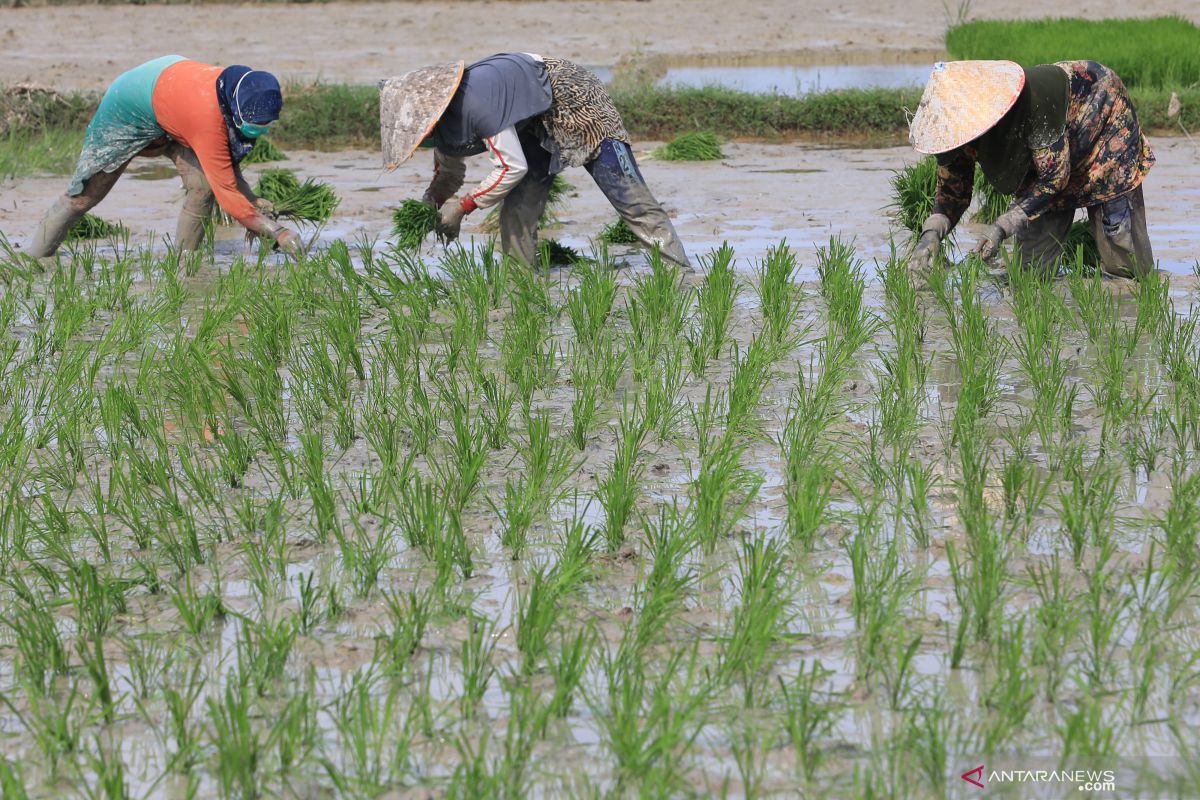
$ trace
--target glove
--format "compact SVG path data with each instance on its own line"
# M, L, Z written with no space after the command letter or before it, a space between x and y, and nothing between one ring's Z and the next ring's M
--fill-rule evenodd
M259 197L254 200L254 207L265 215L275 216L275 208L273 202L263 197Z
M286 228L280 228L274 233L275 239L275 247L281 250L293 258L298 259L304 255L304 246L302 241L298 234Z
M442 197L438 197L433 194L432 188L427 188L421 197L421 201L436 208L440 208L445 202L446 198Z
M916 271L926 271L932 268L934 259L940 248L941 238L933 230L923 232L909 260L909 269Z
M924 271L930 269L939 250L942 241L948 233L951 227L949 218L943 214L934 214L929 216L923 225L920 238L909 261L909 266L911 270Z
M460 201L456 198L443 205L440 211L439 221L435 227L435 231L443 244L456 240L460 232L462 221L469 210L467 205L471 198L464 198Z
M975 253L984 261L991 261L999 251L1001 243L1006 237L1006 231L998 224L991 224L983 232L981 238L975 249Z

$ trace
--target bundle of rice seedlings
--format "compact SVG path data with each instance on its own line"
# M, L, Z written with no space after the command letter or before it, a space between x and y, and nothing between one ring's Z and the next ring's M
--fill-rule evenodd
M257 140L249 154L242 160L241 164L255 164L286 160L287 158L286 154L273 143L270 139L264 137Z
M67 240L87 240L106 239L127 234L127 229L119 223L113 223L102 219L89 213L80 218L70 229L67 235Z
M1066 265L1069 269L1076 264L1076 254L1079 247L1083 247L1082 263L1085 268L1096 269L1100 264L1100 253L1093 234L1091 225L1087 222L1075 221L1069 230L1065 246L1064 259Z
M937 178L937 160L931 156L892 174L893 201L890 207L896 210L898 221L915 235L919 234L925 220L931 211L935 197ZM973 187L973 195L981 204L971 220L978 223L992 223L1009 208L1013 196L998 193L987 180L981 169L977 167Z
M691 132L679 136L667 144L653 151L651 157L659 160L676 161L693 161L716 160L723 158L720 140L715 133L707 132Z
M276 215L314 222L325 222L330 218L340 201L329 184L307 179L302 184L291 170L277 168L264 170L255 189L256 194L269 200L274 204Z
M562 175L558 174L553 177L548 193L547 202L539 221L539 230L559 223L558 215L565 205L567 196L575 187L566 180ZM491 209L481 225L481 229L485 232L493 234L499 232L499 215L503 202Z
M980 201L980 206L971 219L975 222L988 224L992 223L1010 207L1012 199L1012 195L1001 194L994 189L984 175L981 169L977 168L973 188L974 196Z
M622 217L618 218L616 222L606 225L601 231L598 237L600 241L609 244L637 244L639 241Z
M892 179L893 201L890 207L896 210L899 223L915 235L919 235L921 229L932 208L936 191L937 173L937 163L935 157L927 157L918 162L893 173Z
M393 232L397 239L397 244L404 249L418 249L426 236L434 230L439 218L438 210L428 203L413 199L405 199L393 214Z
M539 258L541 262L550 266L572 266L589 260L576 250L553 239L544 239L539 242Z

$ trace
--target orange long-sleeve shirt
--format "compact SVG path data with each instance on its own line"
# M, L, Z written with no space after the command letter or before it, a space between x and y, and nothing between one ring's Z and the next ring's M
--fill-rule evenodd
M216 83L222 69L195 61L185 60L168 66L160 75L153 89L152 102L157 121L169 136L193 150L220 207L248 229L258 232L262 230L267 221L240 190L230 151L226 124L217 98Z

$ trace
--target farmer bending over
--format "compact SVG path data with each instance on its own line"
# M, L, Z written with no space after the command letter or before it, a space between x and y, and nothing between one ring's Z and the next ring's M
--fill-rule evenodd
M83 148L66 194L56 200L36 231L29 253L40 258L55 253L74 223L104 198L134 157L165 156L173 160L183 182L185 197L176 232L175 243L182 250L196 250L203 238L203 224L212 212L214 196L222 209L252 232L273 238L280 247L294 255L301 251L300 237L264 216L273 210L270 202L254 195L238 166L281 112L282 96L275 76L243 66L216 67L174 56L165 56L145 63L119 76L109 87L87 129Z
M919 152L938 156L937 193L911 264L928 268L942 239L952 230L970 204L976 162L991 185L1000 193L1013 195L1012 207L986 229L975 251L986 260L997 254L1001 241L1013 236L1024 260L1054 275L1076 208L1086 208L1105 274L1137 279L1154 268L1141 184L1155 160L1121 79L1110 69L1094 61L1067 61L1024 69L1009 61L963 61L936 64L910 128L910 143Z
M667 214L648 189L631 151L628 134L610 97L597 77L570 61L520 53L494 55L464 68L464 61L423 68L381 83L381 120L384 163L391 170L411 157L416 148L428 139L434 147L434 176L422 199L441 209L437 231L445 240L457 238L464 215L502 202L499 216L502 251L531 264L537 263L537 229L554 175L571 166L583 166L642 244L659 248L663 257L690 269L688 258ZM471 191L455 197L465 179L465 157L487 153L493 165L492 173Z

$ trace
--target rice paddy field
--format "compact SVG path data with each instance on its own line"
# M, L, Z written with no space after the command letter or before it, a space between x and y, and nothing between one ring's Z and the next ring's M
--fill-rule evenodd
M1200 122L1195 9L1146 0L1144 20L1023 20L1046 9L997 0L994 21L919 0L903 15L878 1L821 7L769 0L714 27L711 0L656 0L655 4L511 3L483 30L473 4L451 25L446 3L271 4L273 38L287 83L285 113L245 174L309 247L298 261L247 243L215 213L203 251L182 255L154 232L172 228L178 194L167 162L139 162L51 260L25 256L25 239L72 169L102 71L86 48L54 58L40 41L72 25L92 32L96 52L136 51L123 25L234 62L208 32L263 24L260 7L213 4L94 8L0 8L0 609L0 798L347 798L1200 798L1200 231L1193 212L1200 162L1187 133ZM966 255L978 231L1009 204L982 181L944 262L925 275L909 271L907 253L932 201L936 164L899 145L920 88L856 88L796 96L656 85L653 69L684 57L809 59L798 47L890 58L1101 59L1123 74L1160 160L1146 184L1149 229L1162 270L1137 283L1099 276L1086 231L1056 281ZM476 214L452 246L430 237L437 213L421 202L428 164L380 176L376 79L464 47L510 50L514 43L613 70L612 91L650 185L667 207L698 270L689 273L646 253L580 168L554 182L535 267L504 259L495 242L499 215ZM556 20L546 42L523 40L545 12ZM21 61L46 67L47 82L26 83ZM650 43L625 39L671 18Z
M360 240L294 264L263 255L220 266L116 243L106 256L81 245L47 267L7 251L0 308L3 492L0 501L0 720L4 797L693 796L937 797L972 789L957 776L972 767L1112 770L1118 797L1190 797L1197 784L1197 565L1200 528L1200 346L1192 282L1155 278L1120 291L1080 269L1056 284L1019 279L1001 290L977 262L915 280L899 255L868 270L851 245L835 237L815 257L816 280L801 282L796 254L782 243L746 265L727 247L708 254L702 277L660 263L620 270L603 249L572 270L527 269L484 249L451 251L429 266L414 252ZM1075 784L997 784L1000 796L1076 796Z

